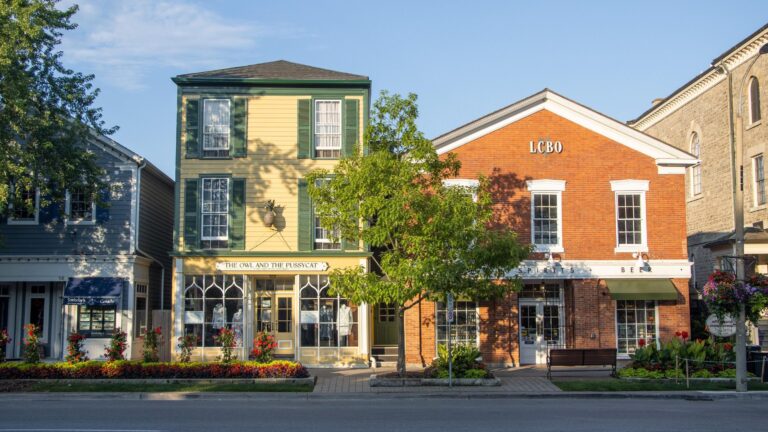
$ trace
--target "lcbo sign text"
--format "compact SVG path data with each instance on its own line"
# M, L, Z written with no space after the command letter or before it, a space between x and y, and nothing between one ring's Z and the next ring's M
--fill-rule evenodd
M540 140L536 141L530 140L529 145L530 153L548 154L551 153L562 153L563 149L563 145L560 141Z

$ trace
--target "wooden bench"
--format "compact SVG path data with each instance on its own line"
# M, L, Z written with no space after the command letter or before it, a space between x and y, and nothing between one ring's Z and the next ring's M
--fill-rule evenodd
M553 366L611 366L611 375L616 376L616 363L617 349L552 349L548 351L547 360L547 378L551 379Z

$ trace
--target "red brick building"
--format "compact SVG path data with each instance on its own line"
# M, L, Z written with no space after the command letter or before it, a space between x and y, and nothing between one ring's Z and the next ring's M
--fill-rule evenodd
M689 305L688 282L690 271L686 247L685 168L697 162L693 156L546 89L434 139L438 154L456 153L462 163L461 178L454 181L470 185L481 175L490 178L497 222L509 225L518 233L521 241L533 244L536 252L523 265L508 276L522 278L523 291L492 302L457 301L451 332L454 342L478 344L486 363L511 365L545 363L547 350L553 347L584 348L618 348L619 357L626 357L643 340L648 343L673 337L676 331L689 331ZM414 365L428 364L435 355L437 345L448 339L445 309L441 304L425 303L408 311L406 318L407 363Z

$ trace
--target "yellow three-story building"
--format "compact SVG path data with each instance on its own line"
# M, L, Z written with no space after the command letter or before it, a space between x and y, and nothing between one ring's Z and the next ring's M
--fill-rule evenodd
M332 268L366 265L368 254L363 245L337 240L333 233L319 225L303 179L308 172L317 168L332 169L343 156L362 149L360 145L368 116L371 82L367 77L280 61L247 66L178 76L172 79L178 86L176 211L173 300L173 349L179 337L190 334L198 336L193 360L214 360L220 353L215 338L224 328L233 331L241 358L246 358L253 347L252 338L262 330L275 336L278 356L298 360L307 365L349 366L367 364L369 340L368 308L330 294L327 274Z

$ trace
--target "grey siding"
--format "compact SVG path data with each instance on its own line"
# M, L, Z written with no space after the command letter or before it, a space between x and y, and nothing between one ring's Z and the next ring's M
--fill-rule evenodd
M130 237L131 197L132 171L120 169L127 162L95 145L89 145L88 149L97 154L98 163L105 169L108 183L115 189L109 194L107 202L96 209L96 223L92 225L78 224L66 224L64 218L64 203L57 202L40 209L40 223L36 225L9 225L5 216L0 219L0 255L90 255L131 254Z
M171 303L171 259L169 253L173 247L174 187L174 182L160 172L153 166L148 166L142 170L139 223L139 248L156 259L162 262L165 269L164 309L170 309ZM149 289L150 309L160 309L160 293L161 289L160 278L160 266L153 264L150 270L150 284Z

